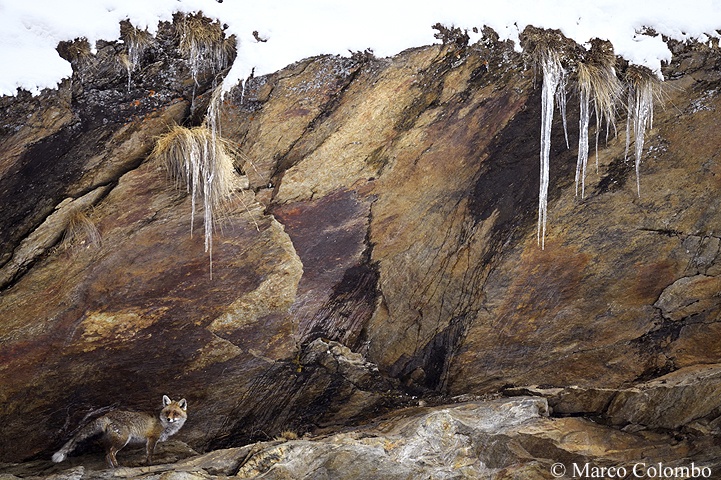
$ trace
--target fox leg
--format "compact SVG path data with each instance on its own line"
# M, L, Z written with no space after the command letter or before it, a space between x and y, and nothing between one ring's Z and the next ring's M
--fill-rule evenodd
M157 445L159 438L157 437L150 437L147 439L146 448L146 461L149 466L152 462L152 456L154 452L155 446Z
M118 463L116 458L115 455L117 451L114 452L109 450L106 455L106 463L107 461L109 467L112 468L116 468L118 467Z
M112 424L106 431L105 438L106 460L110 468L116 468L119 466L116 455L122 448L126 446L130 439L130 433Z

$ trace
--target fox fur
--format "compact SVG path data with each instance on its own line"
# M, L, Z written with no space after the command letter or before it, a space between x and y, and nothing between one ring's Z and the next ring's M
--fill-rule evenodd
M100 434L106 450L106 459L109 467L114 468L119 466L115 455L128 444L146 444L146 460L149 465L152 461L152 455L158 442L163 441L180 430L187 418L187 403L184 398L179 401L172 401L168 396L163 395L163 408L158 417L143 413L120 411L113 411L95 420L84 427L59 450L52 457L52 461L58 463L63 461L70 452L74 450L79 442Z

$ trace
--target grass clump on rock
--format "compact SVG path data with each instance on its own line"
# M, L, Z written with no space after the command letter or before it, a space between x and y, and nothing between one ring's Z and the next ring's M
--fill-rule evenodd
M179 38L179 50L189 59L191 74L196 85L198 85L198 80L203 73L208 71L215 73L231 65L236 55L236 40L235 36L226 37L223 27L216 21L211 21L200 12L194 15L186 15L181 19L176 19L176 33Z
M627 157L630 144L630 131L633 127L635 146L635 161L637 193L640 197L640 178L639 171L646 130L653 128L653 109L654 97L661 98L661 80L647 67L632 65L626 69L625 78L628 94L628 100L627 104L628 112L626 135L626 152L625 157Z
M174 125L168 133L159 138L151 156L159 160L179 188L184 186L191 198L191 236L193 227L196 205L201 201L203 205L205 240L205 250L210 256L210 270L212 278L212 235L218 210L241 185L235 169L231 145L214 135L204 126L189 128Z
M588 133L590 112L589 103L593 101L596 120L596 169L598 173L598 147L600 128L604 118L607 125L607 136L611 126L615 127L616 104L621 94L623 87L616 74L616 59L611 42L593 38L589 51L585 53L583 60L577 63L577 79L580 98L579 144L576 174L576 194L578 194L579 180L581 184L581 197L585 196L585 176L589 150L588 139Z
M79 209L75 209L70 215L67 221L62 238L62 245L67 250L73 245L77 245L97 248L101 246L102 240L100 232L88 215L85 210Z

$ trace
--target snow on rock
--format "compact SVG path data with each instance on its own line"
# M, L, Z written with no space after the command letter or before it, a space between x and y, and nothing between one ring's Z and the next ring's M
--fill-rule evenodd
M216 0L39 0L33 2L0 1L0 95L15 95L18 87L38 94L43 88L54 88L60 80L71 75L71 66L54 51L59 42L84 37L93 45L99 38L110 41L120 39L119 21L126 20L139 29L154 33L160 21L170 21L174 12L194 13L199 11L227 25L227 35L237 35L238 55L225 86L229 89L253 73L257 76L273 72L297 60L318 54L342 54L371 48L377 56L391 56L404 49L434 42L431 25L438 22L467 29L471 42L479 40L483 25L493 28L502 40L512 40L519 46L518 35L527 25L560 30L581 45L595 37L611 40L617 53L632 63L645 66L658 74L662 61L669 61L672 55L661 36L646 34L644 28L677 40L718 38L717 29L721 27L721 4L712 0L694 0L690 2L659 0L650 4L642 0L504 0L490 4L467 0L421 3L404 0L390 3L377 0L362 2L334 2L327 0L310 0L302 2L263 2L237 1L220 3Z

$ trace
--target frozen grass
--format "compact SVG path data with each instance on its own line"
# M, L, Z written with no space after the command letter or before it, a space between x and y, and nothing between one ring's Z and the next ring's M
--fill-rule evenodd
M568 79L566 70L562 65L561 60L568 55L567 50L573 43L566 39L560 31L538 29L534 27L527 27L524 31L522 38L525 56L529 57L535 68L541 67L543 76L541 118L539 205L537 240L539 245L545 249L545 236L547 216L547 196L549 183L551 131L554 107L554 101L560 88L564 90L560 92L560 96L565 127L565 89Z
M127 21L124 21L120 23L121 37L126 46L126 52L119 55L119 59L123 67L127 70L128 76L128 91L131 87L132 73L139 64L141 58L145 51L151 44L153 37L147 30L140 30Z
M191 73L196 86L200 76L205 72L216 73L230 65L236 56L236 46L235 37L231 36L226 38L224 31L219 22L210 20L201 13L184 15L180 21L176 21L176 33L180 39L179 45L180 49L190 62Z
M643 149L646 129L653 129L653 114L654 98L661 98L661 80L646 67L631 66L626 70L625 77L628 93L628 113L626 135L626 145L625 156L627 160L630 143L630 129L633 127L635 148L635 162L637 193L640 197L640 165Z
M596 118L596 169L598 173L598 145L601 128L605 121L607 137L612 127L616 131L617 107L625 89L628 95L627 105L628 113L626 136L626 157L630 146L631 128L634 136L637 192L640 196L640 166L646 129L652 128L654 98L660 98L661 88L661 78L648 68L632 65L627 68L623 80L619 79L615 66L617 60L611 42L595 38L590 41L590 48L586 49L563 35L560 31L527 27L521 36L525 57L536 69L540 69L543 75L541 115L539 209L537 236L538 244L544 249L547 218L547 197L549 182L551 129L554 109L554 100L559 103L568 145L565 113L566 87L569 82L575 83L579 94L580 109L578 154L576 168L576 196L581 190L581 197L585 197L585 182L589 149L589 128L592 102Z
M607 133L611 126L615 127L616 105L623 88L616 74L615 66L616 60L612 46L609 42L598 39L592 39L590 48L581 61L577 63L577 79L580 102L579 139L578 156L576 172L576 195L580 181L582 199L585 195L585 179L589 148L588 139L588 134L590 111L589 101L593 100L596 119L596 170L598 174L598 146L600 130L604 120L607 124Z
M191 199L191 236L193 231L196 208L200 202L203 207L205 250L210 256L210 274L212 279L213 233L219 210L240 186L239 178L235 170L231 146L214 134L205 126L189 128L174 125L169 132L158 140L151 156L159 160L179 188L185 188Z

